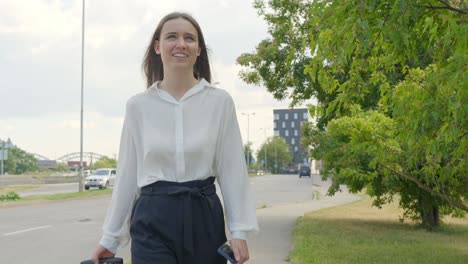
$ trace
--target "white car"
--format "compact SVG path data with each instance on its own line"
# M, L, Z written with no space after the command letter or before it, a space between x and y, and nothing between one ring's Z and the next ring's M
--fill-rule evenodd
M89 190L89 188L94 187L96 187L100 189L105 189L109 187L114 185L116 173L116 169L108 168L101 168L103 169L98 169L94 171L93 172L90 176L86 177L85 180L84 184L85 190Z

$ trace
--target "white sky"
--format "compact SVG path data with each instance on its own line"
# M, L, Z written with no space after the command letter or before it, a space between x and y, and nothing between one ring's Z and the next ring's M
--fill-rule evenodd
M256 150L264 139L264 133L260 128L267 128L267 136L273 135L273 109L288 107L290 101L277 102L263 87L248 86L238 78L239 66L234 62L240 54L254 51L256 45L267 36L267 26L257 14L249 0L179 0L165 1L143 0L87 0L86 4L85 49L84 151L112 156L117 155L118 146L126 100L132 95L142 91L146 88L141 70L142 57L158 21L166 14L173 11L184 11L193 15L199 22L211 53L210 59L214 82L219 82L221 88L227 90L234 97L243 140L247 142L247 118L240 113L256 113L250 120L250 138ZM15 145L31 153L37 153L53 159L72 152L79 152L80 146L81 11L81 0L0 0L0 139L4 140L9 137Z

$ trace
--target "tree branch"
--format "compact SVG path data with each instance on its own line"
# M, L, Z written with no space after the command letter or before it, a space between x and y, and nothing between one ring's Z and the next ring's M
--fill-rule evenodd
M444 5L442 6L431 6L433 5L427 6L422 6L431 9L446 9L459 13L464 14L468 14L468 12L462 9L456 8L450 5L450 4L443 0L436 0L439 2Z
M413 177L397 171L393 169L392 169L385 165L381 163L379 163L379 165L393 173L403 177L404 178L413 182L419 186L422 189L432 194L433 195L438 197L444 200L454 207L461 209L467 212L468 212L468 206L465 205L461 202L453 200L448 197L444 195L434 191L430 188L425 185L417 179Z
M465 132L465 133L459 136L459 138L462 138L466 136L467 134L468 136L468 131Z

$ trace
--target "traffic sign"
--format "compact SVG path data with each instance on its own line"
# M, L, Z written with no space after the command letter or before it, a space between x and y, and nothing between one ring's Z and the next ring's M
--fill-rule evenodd
M4 160L4 161L8 160L8 152L5 148L4 150L0 150L0 160Z

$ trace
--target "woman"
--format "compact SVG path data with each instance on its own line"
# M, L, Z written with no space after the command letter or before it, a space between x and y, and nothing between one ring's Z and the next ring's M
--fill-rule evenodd
M99 258L111 257L131 240L132 264L211 264L226 263L225 259L215 251L226 241L223 210L213 183L217 179L223 195L228 229L231 234L230 246L238 263L243 263L250 258L246 241L249 234L258 231L255 210L249 185L241 138L233 101L227 92L210 85L210 69L205 41L199 25L190 15L183 13L171 13L163 18L157 26L145 56L143 66L147 80L148 90L134 96L127 102L126 111L121 139L116 183L103 228L103 235L92 257L96 264Z

